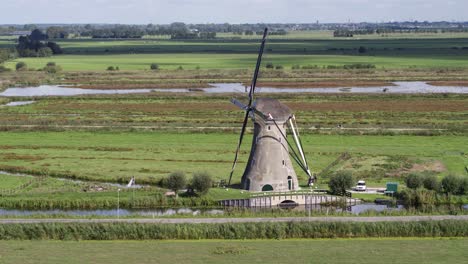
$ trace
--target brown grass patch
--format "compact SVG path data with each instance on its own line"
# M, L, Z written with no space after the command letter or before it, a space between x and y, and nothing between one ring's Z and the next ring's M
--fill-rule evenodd
M45 158L35 155L19 155L15 153L2 153L4 154L0 154L0 159L5 160L18 160L31 161L35 161L42 160Z
M468 87L468 80L458 80L454 81L434 81L428 82L429 85L436 86L459 86Z
M327 102L302 103L290 102L286 103L293 111L327 111L348 112L346 111L355 112L378 111L403 112L429 112L438 111L451 112L468 111L468 103L463 101L447 100L432 100L412 101L390 100L369 100L365 101Z
M135 112L158 113L181 111L186 111L190 112L195 111L213 111L236 110L236 107L227 101L225 103L207 102L199 102L201 103L193 102L188 103L183 102L165 103L164 102L158 103L118 103L120 104L112 103L105 104L93 103L67 103L66 106L61 104L52 104L42 107L42 109L53 111L62 111L65 106L67 110L108 111Z
M438 161L432 161L434 162L430 162L419 164L413 164L412 168L409 169L409 172L419 172L428 171L439 172L443 172L447 170L445 166L442 162Z
M156 89L187 88L205 88L209 87L209 84L204 82L189 82L187 83L143 83L127 84L123 83L111 84L87 84L76 86L76 88L87 89L115 90L124 89Z

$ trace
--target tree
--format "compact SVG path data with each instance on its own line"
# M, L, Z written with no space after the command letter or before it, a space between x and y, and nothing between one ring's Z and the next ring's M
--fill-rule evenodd
M29 36L32 41L40 41L45 40L47 39L47 35L42 32L42 31L38 29L35 29L31 32L30 36Z
M456 176L452 174L449 174L442 179L441 184L443 192L457 195L457 194L461 194L463 181L461 177Z
M47 45L51 50L53 54L62 54L63 52L61 48L57 43L53 42L48 42Z
M184 173L179 171L175 172L174 172L169 175L166 181L167 186L166 187L171 190L175 192L177 198L178 196L178 190L179 190L186 187L187 183L186 177Z
M157 63L153 63L150 65L150 69L153 70L158 70L159 69L159 65Z
M192 182L191 183L191 187L199 193L202 194L206 194L211 187L212 185L212 177L206 172L198 172L193 174Z
M404 180L407 187L411 189L415 189L420 188L423 184L423 179L420 174L414 173L410 173L412 174L407 175Z
M423 177L423 187L429 190L439 191L440 187L440 184L435 174L428 174Z
M46 66L42 69L46 72L49 73L54 74L60 71L61 71L61 67L55 64L57 63L53 62L48 62Z
M48 27L46 33L48 38L53 39L66 38L68 37L68 33L63 27L51 26L52 27Z
M53 52L52 51L49 47L41 47L43 48L39 48L39 49L36 54L37 54L37 57L48 57L52 56Z
M330 189L333 194L343 194L345 193L347 189L349 189L353 186L354 182L354 180L351 172L349 171L339 171L331 177L329 182L328 185Z
M18 62L16 65L16 71L23 71L27 70L27 66L25 62Z

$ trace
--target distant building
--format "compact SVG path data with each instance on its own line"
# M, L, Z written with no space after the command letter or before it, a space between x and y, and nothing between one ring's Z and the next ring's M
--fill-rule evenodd
M14 31L9 34L12 36L25 36L30 34L32 32L30 31Z

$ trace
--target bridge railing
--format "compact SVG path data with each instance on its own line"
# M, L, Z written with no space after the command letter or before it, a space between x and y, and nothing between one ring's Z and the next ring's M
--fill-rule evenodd
M323 189L309 189L307 190L290 191L282 192L270 192L272 191L264 192L258 192L250 194L251 199L252 198L270 196L285 196L298 195L325 194L327 193L327 190Z

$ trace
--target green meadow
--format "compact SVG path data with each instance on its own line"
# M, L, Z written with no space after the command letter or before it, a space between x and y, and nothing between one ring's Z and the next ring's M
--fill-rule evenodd
M211 174L216 180L228 179L234 152L238 138L236 134L201 133L127 132L1 132L0 137L0 170L95 181L126 182L134 175L139 183L155 184L163 177L174 171L183 171L189 175L194 172L205 171ZM356 176L363 176L375 185L383 185L386 180L401 180L398 176L388 176L383 174L382 169L386 172L403 173L415 165L435 171L440 175L451 173L463 175L467 164L467 154L466 136L363 136L341 135L303 135L303 144L313 171L319 172L344 152L350 153L352 164L341 162L335 169L342 168L354 171ZM234 178L234 183L239 182L248 157L250 134L246 134L246 142L243 146L239 163ZM307 177L296 168L304 185Z
M255 64L256 54L224 54L202 53L183 53L169 54L165 53L163 54L130 54L96 55L59 55L47 58L21 58L10 61L6 63L7 67L14 68L17 62L22 61L27 63L28 67L36 69L42 69L48 62L52 61L60 66L66 71L105 71L108 66L117 66L122 70L149 70L150 63L157 63L161 69L176 69L181 66L184 69L241 69L250 68ZM437 55L426 57L361 56L339 55L283 55L269 54L264 57L264 62L282 66L290 69L294 65L315 65L319 67L334 66L340 66L354 64L373 64L380 68L412 68L416 67L421 68L468 67L467 61L468 57L468 53L461 55Z
M424 238L386 238L382 239L367 239L279 240L255 240L233 241L220 240L208 241L204 240L196 241L0 241L0 256L3 263L63 263L64 259L69 263L99 263L103 262L122 263L176 263L180 262L201 263L328 263L373 263L377 261L391 263L464 263L468 256L466 249L467 238Z

